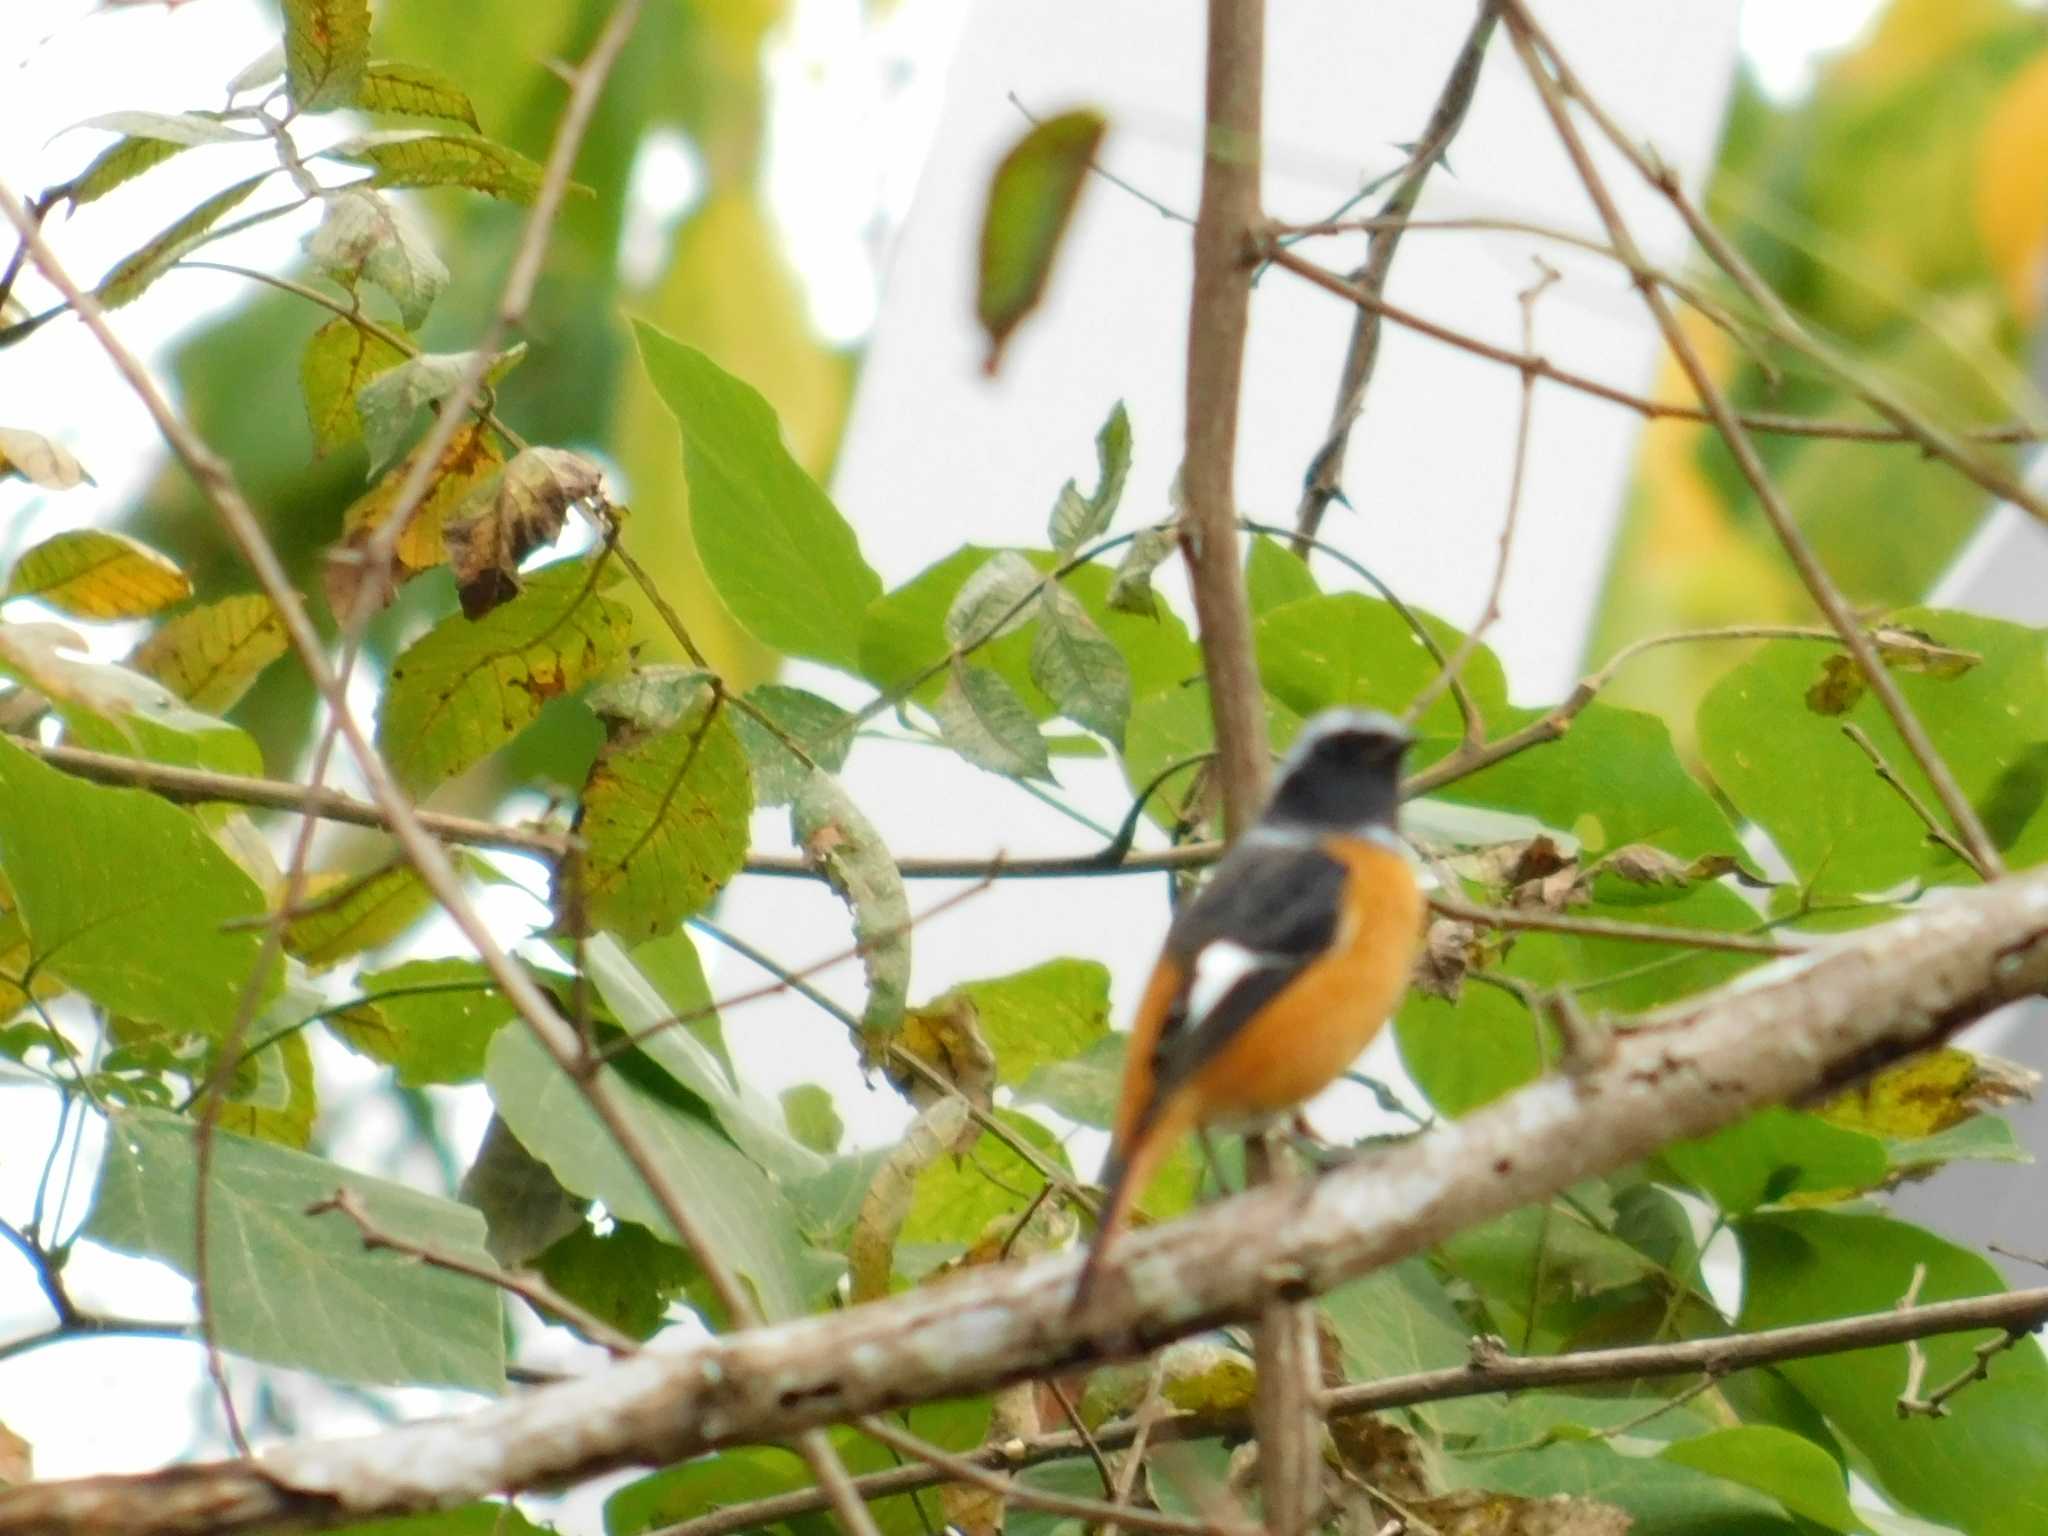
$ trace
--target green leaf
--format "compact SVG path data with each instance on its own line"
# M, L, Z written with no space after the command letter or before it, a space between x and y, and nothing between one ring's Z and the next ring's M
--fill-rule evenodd
M982 224L978 275L977 314L991 342L984 369L995 373L1005 344L1019 322L1039 303L1094 155L1108 124L1101 114L1084 110L1068 112L1035 124L1000 162L992 178Z
M1054 702L1061 714L1121 747L1131 705L1132 687L1130 672L1116 646L1096 626L1079 601L1057 583L1048 584L1041 602L1038 632L1031 654L1031 678Z
M1399 713L1441 670L1400 613L1389 603L1350 592L1299 599L1267 611L1255 625L1255 642L1262 676L1268 690L1302 718L1334 706L1371 707ZM1461 673L1466 688L1489 722L1508 708L1505 678L1497 657L1483 645L1474 651ZM1416 724L1421 735L1457 739L1461 728L1455 703L1447 694L1434 701ZM1416 616L1447 656L1456 652L1463 637L1454 627L1416 609Z
M1666 1147L1660 1157L1682 1180L1713 1200L1723 1212L1737 1216L1796 1195L1844 1198L1882 1184L1892 1170L1885 1146L1878 1138L1836 1126L1814 1115L1771 1106L1707 1137Z
M555 1290L631 1337L645 1341L657 1332L670 1305L683 1296L696 1269L685 1254L636 1223L623 1222L601 1235L586 1224L550 1246L540 1258L540 1273Z
M292 102L300 112L327 111L356 104L366 65L370 32L369 0L283 0L287 86Z
M1200 756L1214 750L1213 726L1206 683L1196 682L1189 686L1137 696L1127 728L1123 754L1125 779L1134 794L1149 787L1172 766L1179 769L1154 791L1145 813L1162 827L1175 824L1181 802L1199 782ZM1270 694L1265 699L1269 746L1276 753L1284 750L1300 729L1301 720Z
M1513 756L1437 792L1445 800L1531 815L1547 826L1572 835L1590 858L1635 843L1646 843L1685 860L1724 855L1749 866L1750 861L1726 815L1680 761L1666 725L1656 715L1595 702L1585 708L1562 738ZM1511 732L1540 712L1482 706L1494 732Z
M241 700L258 676L289 647L282 619L271 599L261 594L241 594L190 610L169 619L137 647L131 659L136 669L162 684L194 709L213 715L223 714Z
M321 225L306 239L307 254L324 273L353 294L364 279L385 291L396 305L407 328L418 329L450 278L424 230L402 207L367 189L350 187L329 194Z
M487 1123L478 1152L459 1183L459 1199L481 1213L487 1225L486 1247L501 1267L522 1268L551 1245L582 1225L589 1201L568 1191L547 1164L535 1157L518 1140L502 1115L494 1111Z
M1980 1536L2018 1536L2038 1530L2048 1503L2048 1462L2040 1453L2048 1438L2048 1368L2039 1345L2029 1338L1992 1360L1987 1378L1954 1396L1943 1419L1902 1418L1894 1406L1907 1381L1907 1351L1903 1344L1789 1361L1773 1367L1820 1410L1860 1458L1860 1470L1906 1510ZM1893 1309L1912 1283L1917 1265L1926 1267L1917 1297L1925 1304L1999 1292L2003 1282L1987 1260L1908 1224L1873 1215L1811 1211L1751 1216L1736 1225L1746 1268L1741 1328L1753 1331ZM1924 1391L1970 1368L1975 1344L1996 1336L1994 1329L1930 1337L1918 1345L1925 1354Z
M993 773L1018 778L1052 780L1045 741L1030 710L1000 674L989 668L956 662L949 672L948 683L933 706L942 741L966 761Z
M96 621L147 616L191 596L191 583L175 561L133 538L111 531L85 528L63 531L28 549L14 565L0 601L28 596L72 616Z
M72 125L72 129L88 128L187 147L210 144L263 142L264 134L230 124L215 113L200 111L167 114L147 111L118 111L92 117Z
M915 1279L945 1258L950 1258L979 1240L994 1222L1023 1217L1045 1177L1008 1145L984 1133L968 1157L940 1157L922 1168L911 1205L899 1235L895 1268L908 1279ZM1012 1110L998 1109L995 1117L1048 1160L1063 1169L1070 1167L1064 1151L1051 1131L1034 1118Z
M585 945L585 962L590 979L622 1028L638 1042L638 1051L700 1103L737 1147L770 1175L784 1180L814 1177L825 1169L824 1159L796 1142L787 1132L778 1105L749 1089L736 1086L724 1062L692 1030L662 1026L677 1015L676 1002L656 989L634 960L610 936L600 934Z
M770 1321L806 1314L830 1284L831 1275L806 1254L793 1211L770 1179L699 1114L615 1067L599 1073L637 1138L647 1146L668 1184L721 1259L744 1277ZM486 1079L498 1110L520 1142L576 1194L600 1200L616 1218L638 1223L671 1242L681 1242L660 1206L573 1083L524 1029L506 1029L495 1034L487 1054Z
M1643 1253L1599 1228L1569 1202L1559 1200L1546 1213L1541 1206L1526 1207L1453 1236L1439 1250L1444 1267L1476 1292L1492 1331L1519 1340L1527 1333L1534 1349L1545 1352L1570 1346L1580 1330L1602 1314L1651 1294L1655 1311L1644 1332L1654 1329L1665 1316L1671 1287L1663 1271ZM1599 1185L1580 1185L1572 1193L1600 1196ZM1532 1328L1529 1308L1536 1307ZM1460 1427L1469 1427L1461 1414Z
M433 68L387 60L369 62L364 69L354 105L367 111L461 122L475 132L481 133L481 125L469 97L457 83Z
M358 976L357 987L365 1000L329 1020L329 1027L355 1051L396 1069L401 1087L472 1082L482 1075L488 1043L499 1027L516 1015L480 962L452 958L415 961Z
M1352 1380L1368 1380L1470 1363L1472 1334L1425 1260L1412 1257L1326 1294L1321 1304L1341 1343L1346 1371ZM1416 1410L1426 1422L1437 1422L1433 1405Z
M997 1081L1007 1087L1022 1084L1043 1067L1081 1056L1109 1034L1110 976L1099 962L1057 958L1010 975L959 984L925 1007L938 1010L962 999L973 1006L973 1023L996 1057Z
M780 1098L789 1132L799 1143L826 1157L836 1153L843 1139L845 1129L830 1091L814 1083L801 1083L784 1089Z
M60 491L95 482L68 450L41 434L21 429L0 427L0 478L13 474L41 488Z
M97 200L118 187L178 155L191 146L176 139L146 135L121 137L94 158L83 171L55 191L70 201L74 209ZM231 138L241 139L241 134L229 134Z
M944 687L944 666L953 648L945 619L961 589L995 552L969 544L870 605L860 638L861 673L885 691L894 692L923 677L911 696L930 708ZM1168 611L1154 618L1114 610L1107 600L1114 579L1109 571L1089 564L1068 572L1060 582L1116 647L1130 670L1134 700L1200 680L1201 659L1180 619ZM994 640L975 651L974 663L996 670L1041 719L1058 712L1030 676L1031 641L1020 633ZM1058 557L1047 551L1018 551L1043 575L1058 567Z
M797 687L771 683L757 686L743 696L825 772L836 773L842 768L852 746L852 714L834 703ZM812 770L750 713L734 710L730 720L752 767L755 805L764 807L787 805L799 791Z
M992 554L960 587L945 615L945 635L954 647L964 650L981 646L989 641L1019 631L1031 621L1044 578L1028 559L1016 551L1004 550Z
M318 1105L312 1059L303 1031L295 1031L274 1040L244 1060L241 1070L250 1080L223 1101L218 1127L262 1141L302 1151L309 1145ZM309 989L294 989L276 1006L256 1020L251 1035L260 1039L301 1021L324 1000Z
M1096 437L1099 471L1097 489L1084 497L1072 479L1065 483L1057 498L1049 525L1049 540L1057 551L1070 555L1083 544L1101 536L1110 525L1119 504L1131 463L1131 429L1125 406L1119 400Z
M1773 1498L1792 1513L1841 1533L1861 1533L1866 1527L1850 1507L1843 1469L1824 1450L1798 1435L1773 1426L1744 1425L1672 1442L1659 1453L1662 1459L1753 1488Z
M776 649L853 672L866 606L881 590L879 579L863 559L856 536L829 498L784 446L774 412L758 392L698 350L673 340L645 323L635 324L641 355L651 381L681 430L693 537L708 578L735 619L757 638Z
M261 938L252 922L265 912L261 892L188 813L142 791L103 788L71 779L8 742L0 741L0 867L40 965L112 1012L214 1038L229 1026L260 958ZM280 981L273 971L258 997L274 996Z
M380 472L395 456L409 434L419 411L452 395L478 359L476 352L442 354L422 353L369 377L354 395L355 408L374 473ZM524 343L494 356L482 376L487 386L503 378L525 355Z
M1251 541L1246 570L1247 595L1253 614L1260 617L1289 603L1319 596L1319 589L1307 565L1286 546L1268 535L1255 535Z
M1841 713L1816 714L1806 697L1826 676L1829 648L1809 642L1771 641L1726 675L1702 701L1698 715L1701 750L1718 784L1743 814L1763 828L1813 896L1886 891L1912 880L1975 881L1953 854L1928 841L1925 827L1897 791L1877 777L1868 758L1844 733L1844 725L1858 726L1923 805L1940 803L1877 701L1866 694ZM1892 676L2011 866L2022 869L2048 858L2048 817L2041 814L2048 779L2048 654L2042 631L1958 612L1915 608L1888 620L1983 657L1982 664L1955 678L1894 666Z
M608 668L624 650L630 626L628 611L598 594L601 563L569 559L532 574L522 594L479 621L451 615L396 658L379 710L378 742L387 762L407 788L419 793L476 763L529 726L547 700L572 691Z
M114 266L101 281L95 295L107 309L118 308L141 296L172 265L200 243L221 218L245 201L274 172L265 170L210 197Z
M407 353L345 317L337 317L323 324L309 339L301 364L301 379L316 458L362 437L355 399L374 379L407 363ZM397 423L401 430L409 421L409 415Z
M1158 615L1158 604L1151 582L1154 572L1178 547L1178 535L1172 527L1147 527L1137 532L1119 564L1106 598L1106 606L1116 612L1151 618Z
M651 938L707 906L744 864L752 802L750 768L722 697L703 689L696 704L673 720L651 720L607 707L602 689L591 701L607 724L607 738L585 782L576 829L587 845L577 900L588 923L631 938ZM570 893L557 889L556 909L567 916Z
M220 1343L236 1353L350 1382L447 1385L488 1392L502 1390L504 1365L502 1310L496 1288L394 1252L366 1250L356 1225L339 1212L308 1216L305 1207L345 1189L357 1198L380 1232L485 1265L482 1218L469 1209L299 1153L222 1131L214 1136L206 1250L209 1284ZM115 1249L160 1259L187 1275L193 1274L196 1161L192 1123L166 1114L135 1110L112 1116L100 1179L84 1234Z
M1014 1090L1021 1101L1041 1103L1072 1122L1107 1130L1112 1123L1127 1055L1128 1037L1111 1031L1081 1053L1064 1060L1041 1062Z
M530 203L538 193L542 175L541 167L514 149L477 135L439 130L399 130L358 135L323 151L324 155L372 169L371 186L378 188L461 187L513 202Z
M435 898L408 860L398 857L359 876L333 872L313 875L284 933L285 949L316 973L365 951L391 943L405 934L435 908Z
M901 1028L911 972L911 917L901 874L878 832L831 774L814 772L791 803L791 836L811 864L850 908L869 990L861 1021L863 1049L871 1066L878 1063L884 1046Z

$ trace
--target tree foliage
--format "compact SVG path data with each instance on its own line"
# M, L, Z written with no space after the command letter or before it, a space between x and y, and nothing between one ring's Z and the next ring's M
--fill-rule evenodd
M1150 580L1182 532L1174 514L1122 499L1133 457L1177 452L1104 389L1096 464L1065 466L1042 546L959 549L891 590L822 482L844 392L843 363L806 336L753 194L765 7L653 6L611 74L557 218L524 344L487 340L491 280L543 179L555 110L533 58L587 55L604 8L510 6L485 30L407 0L286 0L280 51L233 82L227 109L97 121L113 141L48 199L88 205L224 142L273 141L279 168L223 186L116 264L92 290L108 309L148 302L223 231L318 203L319 220L288 283L198 334L179 360L192 418L259 503L327 633L356 641L372 740L404 793L489 814L516 788L554 782L547 916L519 934L513 963L576 1030L578 1061L552 1056L488 966L413 942L441 907L399 844L307 869L263 784L321 736L277 600L236 559L189 484L147 498L122 530L69 528L14 557L0 602L0 1053L18 1082L108 1126L82 1238L204 1278L211 1339L243 1359L354 1383L508 1390L506 1268L545 1277L538 1318L605 1344L744 1322L708 1260L734 1273L761 1319L797 1319L1070 1244L1088 1225L1075 1132L1106 1126L1123 1057L1102 965L1073 954L920 995L905 862L841 777L886 728L1055 800L1073 759L1113 762L1132 794L1131 826L1078 875L1114 879L1215 834L1206 760L1215 747L1198 641ZM1723 580L1777 559L1719 438L1694 425L1653 429L1617 590L1690 537L1702 584L1661 619L1774 626L1742 647L1678 644L1562 700L1516 701L1485 638L1254 534L1240 544L1270 748L1339 704L1413 713L1421 736L1408 827L1450 897L1540 920L1533 931L1440 911L1395 1033L1408 1085L1371 1085L1421 1136L1559 1068L1576 1014L1615 1028L1768 966L1773 950L1926 907L1984 878L1919 751L1787 583ZM1807 1104L1772 1108L1482 1226L1319 1299L1330 1386L1465 1365L1499 1345L1542 1355L1753 1332L2002 1290L1986 1259L1886 1213L1887 1192L1959 1159L2024 1160L1997 1108L2024 1086L2011 1069L1950 1048ZM1335 1423L1331 1465L1415 1529L2030 1533L2048 1499L2048 1367L2036 1345L1979 1331L1715 1376L1458 1398ZM1907 1L1797 109L1741 98L1712 203L1788 303L1882 369L1977 425L2032 321L2043 226L2009 211L2044 94L2038 27L1992 0L1937 37L1930 5ZM1917 600L1987 502L1981 487L1892 445L1785 436L1766 452L1812 542L1859 602L1884 664L2009 870L2048 860L2048 635ZM852 1146L822 1088L771 1098L733 1071L698 946L767 813L844 904L866 983L845 1047L902 1096L912 1125L896 1146ZM348 1163L310 1063L331 1041L376 1063L394 1092L458 1084L489 1096L494 1128L459 1191L396 1185ZM992 365L1045 286L1104 121L1085 111L1029 127L993 178L979 276ZM1091 1426L1165 1404L1240 1423L1257 1384L1238 1335L1216 1334L1069 1384ZM814 1472L784 1450L747 1445L644 1474L609 1497L606 1529L629 1536L810 1485ZM617 260L629 164L647 136L676 126L700 145L713 179L652 285L630 292ZM1698 330L1738 405L1823 418L1865 410L1750 307L1733 333ZM911 1411L910 1430L952 1452L1064 1427L1049 1382ZM1839 241L1890 246L1913 302L1883 305L1741 199L1763 178ZM1210 1518L1237 1431L1155 1451L1135 1487L1158 1512ZM871 1504L883 1532L996 1528L1004 1507L960 1482ZM1238 1179L1238 1138L1180 1152L1142 1203L1165 1222ZM0 468L50 496L85 483L57 422L0 430ZM1101 1492L1079 1453L1024 1471L1007 1530L1071 1524L1025 1495ZM46 1344L91 1331L62 1288L70 1234L3 1213L64 1308ZM830 1443L855 1474L894 1464L881 1442L848 1425ZM471 892L509 878L485 827L458 867ZM302 121L341 111L360 132L301 157ZM474 1507L418 1518L420 1533L508 1528ZM766 680L776 654L828 670L817 692ZM1645 602L1610 607L1604 646L1648 632ZM1958 207L1901 221L1902 177ZM1664 656L1683 656L1681 691L1636 686ZM1977 1370L1931 1417L1919 1394ZM171 795L150 765L208 774ZM664 1189L715 1251L691 1252ZM124 760L83 777L65 747ZM1953 146L1903 145L1934 122Z

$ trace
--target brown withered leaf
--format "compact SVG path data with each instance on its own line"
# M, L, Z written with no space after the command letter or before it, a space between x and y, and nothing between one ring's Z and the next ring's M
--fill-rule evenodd
M1975 653L1944 646L1925 631L1890 627L1877 630L1871 636L1881 660L1889 670L1911 672L1942 680L1958 678L1983 660ZM1838 651L1824 659L1820 676L1809 688L1805 696L1808 708L1821 715L1840 716L1855 707L1868 687L1852 656Z
M1550 872L1515 885L1508 893L1508 905L1519 908L1535 908L1559 913L1571 905L1585 900L1592 873L1573 864L1567 864Z
M1459 871L1482 885L1508 890L1576 865L1576 859L1547 834L1539 834L1528 839L1491 845L1455 862Z
M1487 949L1486 934L1476 925L1448 918L1437 918L1431 922L1426 932L1422 953L1415 970L1413 984L1425 994L1455 1003L1461 993L1463 981L1475 965L1481 962Z
M491 482L479 487L443 530L450 565L456 579L464 614L475 621L512 598L520 589L518 566L531 552L559 536L570 506L601 495L602 471L584 456L560 449L535 446L519 452Z
M1648 844L1634 843L1614 850L1599 861L1598 869L1634 884L1653 886L1685 886L1695 877L1693 864Z
M1537 1498L1469 1488L1408 1503L1418 1518L1441 1536L1627 1536L1634 1518L1617 1506L1593 1499L1560 1494Z
M980 1032L978 1011L971 998L958 994L906 1012L896 1045L941 1072L975 1107L992 1109L996 1072L996 1056ZM923 1107L941 1095L922 1075L885 1060L885 1072L892 1084L916 1105Z
M442 456L417 507L395 544L393 563L376 601L378 609L389 605L399 585L447 560L443 525L505 462L491 429L477 421L459 429ZM330 550L323 565L323 587L332 613L341 618L351 612L366 574L363 555L373 536L389 519L399 494L417 459L417 449L386 472L344 512L344 539Z
M1824 659L1820 676L1807 690L1805 700L1809 709L1818 714L1836 716L1844 715L1859 702L1868 687L1853 658L1845 653L1835 653Z

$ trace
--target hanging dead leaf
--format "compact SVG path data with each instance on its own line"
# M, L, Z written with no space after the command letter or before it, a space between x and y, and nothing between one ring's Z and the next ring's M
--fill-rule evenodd
M556 539L571 506L601 496L602 472L591 460L566 450L540 447L524 449L489 483L478 488L443 532L465 615L474 621L519 593L518 565L535 549Z
M1635 843L1616 849L1600 860L1597 869L1636 885L1684 887L1693 879L1692 864L1648 844Z
M67 490L82 484L94 484L93 479L66 449L40 434L22 429L0 428L0 478L13 473L44 489Z
M1437 918L1427 928L1422 954L1414 973L1413 984L1425 994L1455 1002L1461 994L1463 981L1473 968L1484 961L1490 947L1486 931L1476 925L1448 918Z
M393 563L382 584L376 607L387 606L402 583L446 560L445 523L505 462L491 429L477 421L458 430L429 479L427 489L394 546ZM417 456L417 450L392 468L344 512L344 540L328 551L321 575L330 610L339 618L352 612L362 583L368 576L364 555L376 531L387 523Z
M979 1108L992 1109L996 1070L995 1055L980 1033L977 1009L966 995L954 995L906 1013L897 1045L945 1076L957 1090ZM944 1095L921 1074L888 1060L884 1066L890 1081L914 1103L923 1106Z

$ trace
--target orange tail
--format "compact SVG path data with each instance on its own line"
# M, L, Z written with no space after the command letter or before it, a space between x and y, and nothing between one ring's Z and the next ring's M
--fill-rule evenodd
M1108 1194L1099 1214L1095 1238L1085 1261L1069 1309L1070 1316L1084 1311L1114 1240L1127 1224L1131 1208L1145 1191L1160 1164L1190 1126L1191 1113L1176 1104L1140 1129L1128 1156L1113 1146L1103 1171L1102 1182Z

